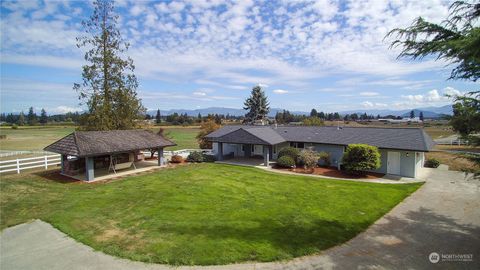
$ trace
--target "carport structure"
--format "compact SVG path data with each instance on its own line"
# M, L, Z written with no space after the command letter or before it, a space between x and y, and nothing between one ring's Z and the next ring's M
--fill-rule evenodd
M143 170L148 166L163 166L165 162L163 151L165 147L177 145L176 144L160 135L148 130L113 130L109 131L78 131L74 132L44 148L43 150L61 154L61 174L77 179L88 181L93 181L96 176L112 174L117 174L117 171L126 170ZM158 159L157 163L144 161L144 157L141 150L153 150L158 151Z

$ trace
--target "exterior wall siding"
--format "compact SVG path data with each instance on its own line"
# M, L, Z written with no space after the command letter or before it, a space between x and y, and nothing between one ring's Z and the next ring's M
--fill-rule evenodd
M424 152L403 151L397 150L379 149L381 156L381 168L371 171L386 174L388 173L388 152L400 152L400 175L402 176L415 178L419 170L423 167L424 161ZM338 145L319 144L305 143L305 148L311 147L318 152L326 152L330 154L331 162L331 166L337 167L341 162L344 150L344 146ZM242 149L242 144L231 144L223 143L223 154L227 155L232 153L236 156L242 157L246 154ZM272 146L271 159L275 161L278 157L278 153L281 149L290 145L288 141L284 143L281 143L274 146L276 151L274 151ZM213 142L213 152L218 153L218 143ZM245 145L247 148L249 145Z

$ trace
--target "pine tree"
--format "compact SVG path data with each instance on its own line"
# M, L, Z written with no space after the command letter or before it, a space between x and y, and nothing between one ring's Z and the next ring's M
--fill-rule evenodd
M161 116L160 111L161 110L157 109L156 118L155 118L156 120L156 124L160 124L161 122Z
M48 117L46 112L45 109L42 108L41 111L39 122L43 125L47 123L48 121Z
M33 107L30 107L29 110L27 117L27 121L28 125L35 125L37 122L37 116L35 112L34 111Z
M413 109L410 113L410 117L411 119L415 118L415 113Z
M18 121L18 125L20 126L24 126L25 124L25 117L23 111L22 111L19 116Z
M77 37L78 47L85 47L89 50L85 54L85 59L90 65L83 65L83 83L74 85L74 89L79 93L79 99L88 106L88 110L82 122L84 128L88 130L103 130L130 129L136 126L136 120L141 118L145 111L136 92L138 86L137 77L133 74L134 68L133 60L128 57L122 58L127 52L129 44L123 40L117 27L118 16L114 14L113 0L95 0L93 13L89 20L82 22L87 36Z
M424 120L424 116L422 110L419 115L419 118L422 122Z
M265 120L270 109L269 107L269 103L266 96L264 92L260 86L255 86L252 90L251 95L244 103L244 109L248 111L245 116L244 122L251 124L255 123L255 121L260 120Z
M312 109L310 113L310 117L317 117L318 115L318 113L316 109Z

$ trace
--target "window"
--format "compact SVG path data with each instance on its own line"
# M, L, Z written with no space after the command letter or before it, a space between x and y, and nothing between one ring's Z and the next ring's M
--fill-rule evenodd
M251 151L252 153L255 152L254 145L252 143L251 147Z
M290 146L296 148L302 148L303 150L304 146L304 143L302 142L290 142Z
M241 150L244 152L245 150L245 145L242 144Z

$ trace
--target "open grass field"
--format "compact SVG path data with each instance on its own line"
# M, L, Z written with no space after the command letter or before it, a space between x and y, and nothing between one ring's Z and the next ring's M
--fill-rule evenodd
M176 265L212 265L248 261L274 261L312 254L347 241L365 229L418 188L422 184L392 185L321 179L304 176L283 175L248 167L216 164L193 164L110 182L93 184L71 183L49 180L58 176L43 173L2 177L0 181L0 197L1 229L37 218L48 222L77 240L106 253L135 260Z
M12 129L9 127L4 127L0 128L0 135L6 135L8 138L0 140L0 150L12 150L16 151L25 150L31 150L40 151L46 146L67 135L75 130L75 126L67 126L63 127L55 126L48 126L44 127L40 126L36 126L32 127L20 127L17 129ZM165 126L165 135L177 143L177 146L168 148L167 150L175 150L189 148L199 148L195 137L199 131L199 127L187 127ZM158 127L151 129L154 131L158 131Z
M435 158L436 159L442 164L448 165L449 166L449 170L460 171L471 169L475 167L475 163L463 157L459 154L437 151L433 151L425 154L427 159L431 158Z

